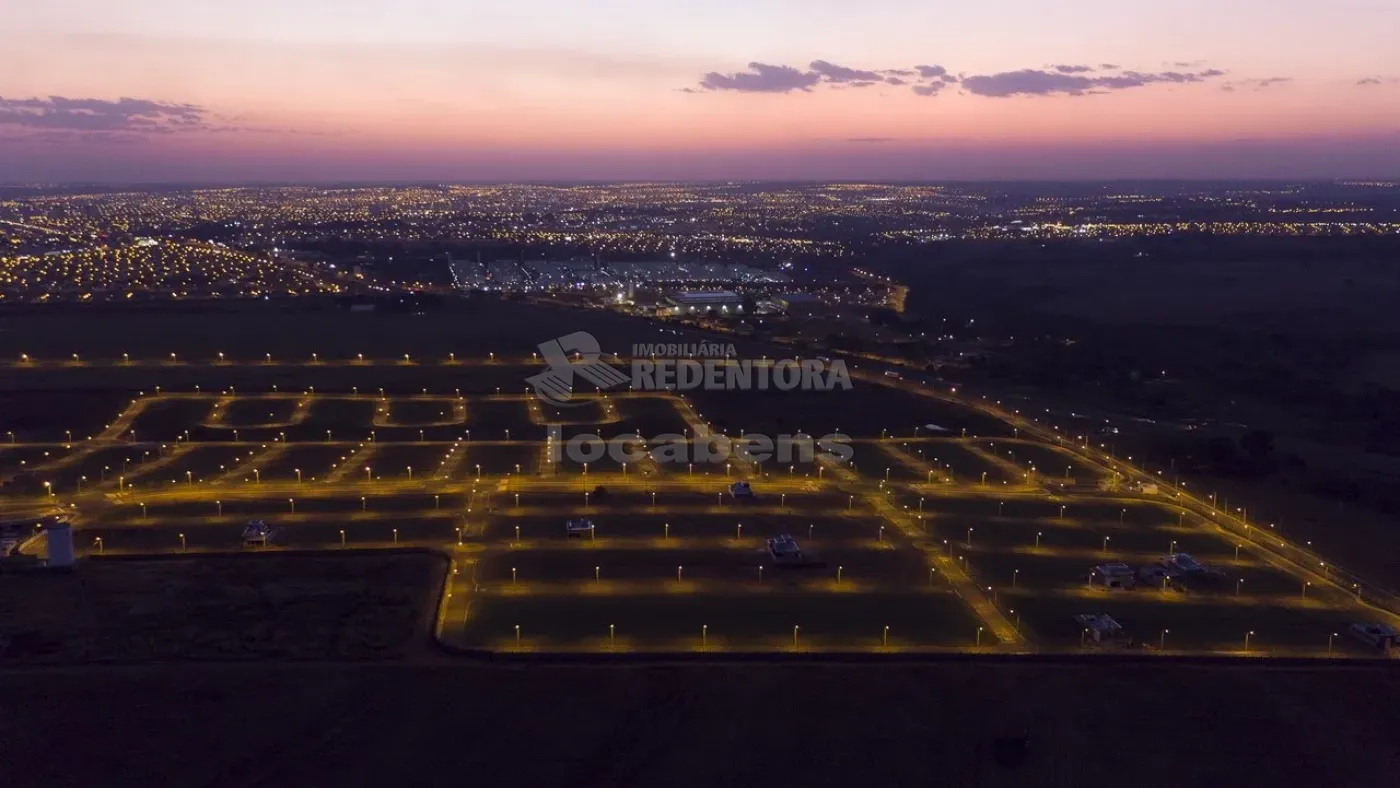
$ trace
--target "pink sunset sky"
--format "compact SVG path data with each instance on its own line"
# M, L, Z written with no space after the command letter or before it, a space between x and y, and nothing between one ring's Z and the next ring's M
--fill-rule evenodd
M1286 0L1183 0L1172 4L1069 0L1060 4L1015 0L940 5L912 0L593 0L518 0L489 4L473 0L12 0L0 6L0 182L57 181L517 180L622 179L908 179L1183 177L1331 178L1400 176L1400 58L1393 53L1400 8L1393 0L1341 0L1325 4Z

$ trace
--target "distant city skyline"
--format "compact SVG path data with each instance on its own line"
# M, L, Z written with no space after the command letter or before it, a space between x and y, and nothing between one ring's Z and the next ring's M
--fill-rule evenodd
M682 0L664 4L627 0L589 4L536 0L489 5L441 0L260 0L111 4L92 0L19 0L0 8L0 182L119 182L657 180L1058 180L1129 178L1400 178L1400 71L1389 38L1400 25L1400 7L1377 0L1349 0L1328 5L1240 0L1226 7L1195 0L1170 6L1129 7L1100 0L1077 0L1051 8L1025 0L1005 0L946 8L905 0L841 3L834 0Z

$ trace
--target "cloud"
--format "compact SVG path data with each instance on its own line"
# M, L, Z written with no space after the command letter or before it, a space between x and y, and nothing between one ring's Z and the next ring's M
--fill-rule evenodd
M206 129L208 125L208 110L198 106L122 97L115 101L51 96L44 98L15 99L0 97L0 124L42 130L90 133L123 133L155 134Z
M822 60L815 60L808 65L811 71L821 75L827 81L836 83L851 82L866 82L873 83L883 78L878 72L855 69L838 65Z
M1117 64L1108 63L1104 63L1099 65L1100 70L1118 70L1122 67Z
M1391 84L1400 84L1400 78L1365 77L1356 81L1354 85L1361 86L1377 86Z
M897 138L887 137L856 137L843 140L848 143L871 144L894 142Z
M1212 69L1199 72L1165 72L1149 73L1126 71L1119 74L1094 77L1035 69L1024 69L1016 71L967 76L962 81L964 88L972 94L987 97L1066 95L1085 95L1141 87L1152 84L1165 83L1183 84L1200 82L1224 75L1223 71Z
M822 84L837 88L862 88L880 84L901 86L910 84L906 77L917 76L919 84L910 85L912 93L922 96L937 96L949 85L960 84L972 95L987 97L1070 95L1075 96L1090 95L1157 84L1185 84L1202 82L1226 75L1220 70L1143 72L1122 70L1114 64L1102 64L1099 68L1117 73L1096 74L1096 68L1088 65L1062 64L1040 69L1026 69L989 74L953 76L941 65L919 65L912 68L869 70L858 69L818 59L811 62L807 69L754 62L749 64L748 71L727 74L712 72L705 74L697 87L680 88L681 92L694 93L717 91L787 93L795 91L809 92ZM1285 76L1248 82L1260 88L1289 81Z
M748 66L749 71L729 74L710 72L701 77L700 86L706 90L748 92L785 93L796 91L808 91L822 80L822 75L815 71L804 72L792 67L751 62Z
M1263 78L1236 80L1224 83L1221 87L1221 91L1232 92L1239 88L1252 88L1256 90L1262 90L1276 85L1288 83L1294 80L1290 77L1270 77L1268 78Z
M986 75L976 75L965 77L963 81L964 88L974 95L993 97L1006 97L1018 95L1047 95L1056 93L1083 94L1094 87L1094 80L1087 77L1040 70L1024 69L1023 70Z

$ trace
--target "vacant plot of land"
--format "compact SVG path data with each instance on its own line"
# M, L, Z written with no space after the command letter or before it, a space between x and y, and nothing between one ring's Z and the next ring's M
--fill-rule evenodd
M515 626L521 626L521 647L544 650L610 647L609 625L617 647L631 649L700 650L703 628L706 645L737 650L801 649L879 648L888 626L891 646L974 646L979 625L956 597L940 588L931 591L849 594L777 590L740 596L683 594L657 595L497 596L474 601L464 632L468 644L507 649L515 647Z
M123 437L145 442L175 441L183 436L188 429L192 434L211 414L216 398L195 397L187 398L182 397L177 399L163 399L144 403L143 408ZM114 418L119 414L113 413L110 417Z
M72 454L72 450L62 443L49 446L31 446L11 448L0 448L0 476L28 473L34 473L48 464Z
M503 476L507 474L516 474L519 466L519 473L533 475L537 472L541 456L541 447L537 445L522 444L514 445L481 445L477 443L463 442L465 456L456 466L452 478L457 481L468 481L484 476Z
M540 418L550 424L573 425L596 425L615 420L608 417L608 408L602 399L590 398L562 405L543 402L538 403Z
M1100 592L1074 597L1040 595L1029 591L1020 594L1007 591L1001 601L1004 607L1016 610L1024 626L1030 629L1045 648L1075 648L1081 643L1082 627L1073 617L1085 613L1112 615L1138 643L1170 649L1244 652L1246 635L1251 632L1249 648L1260 654L1281 649L1325 656L1331 638L1335 653L1367 654L1344 633L1351 622L1367 619L1363 612L1320 606L1284 606L1268 604L1233 604L1207 596L1185 595L1163 595L1153 592Z
M420 481L429 479L446 460L449 447L444 445L424 445L420 446L399 444L378 446L373 454L364 462L363 467L369 467L373 478L377 480L389 480L406 481L411 478ZM353 478L361 480L367 476L362 469Z
M242 548L242 534L245 524L252 519L264 520L275 529L273 544L277 547L312 549L330 549L347 546L407 544L426 545L448 545L454 540L457 529L464 521L452 510L426 510L413 514L386 516L382 513L347 511L331 515L291 513L286 509L242 507L236 514L226 504L224 513L183 520L134 518L126 522L106 524L82 529L75 538L78 548L90 555L107 552L143 552L189 550L255 551L262 548Z
M682 434L690 427L669 397L623 397L614 399L614 404L626 426L648 438L665 434Z
M300 481L305 484L324 479L331 469L345 458L353 448L339 446L306 444L289 446L286 450L272 457L258 466L261 479L265 481Z
M261 447L240 446L198 445L193 447L148 448L142 452L143 461L129 466L121 475L125 476L125 487L154 491L171 485L208 482L232 472L258 455ZM251 469L246 472L250 479L256 478Z
M396 657L408 652L424 618L435 602L436 559L425 555L366 555L331 558L265 557L259 560L208 557L157 561L88 561L77 572L61 575L0 574L0 624L10 639L0 662L84 662L110 660L189 659L327 659Z
M533 422L525 399L493 399L473 398L468 403L468 418L466 429L471 431L472 438L476 440L544 440L546 428Z
M391 398L386 402L379 402L381 412L378 418L381 423L399 427L422 428L446 424L460 424L456 418L459 402L453 398L415 399L399 398ZM465 407L465 399L460 404Z
M367 438L373 427L374 414L378 400L367 395L360 398L331 398L319 397L313 401L307 421L298 427L293 440L324 440L328 431L335 440L361 440Z
M82 439L99 433L124 409L129 406L137 392L120 389L95 389L62 387L48 390L0 393L0 441L16 440L22 442L65 441Z
M1108 476L1106 471L1048 446L1037 445L1026 442L1001 442L999 453L1010 458L1014 452L1014 461L1020 466L1033 466L1039 478L1046 480L1058 480L1082 484L1093 483L1100 478Z
M801 514L781 515L736 512L732 514L682 513L663 511L652 514L641 513L595 514L590 516L595 525L593 540L666 538L711 540L728 539L757 539L786 534L805 539L825 539L847 541L877 541L883 522L876 518L862 517L837 517L819 514ZM491 519L485 536L496 539L516 539L514 529L519 527L519 538L524 540L569 541L564 528L567 512L548 515L535 514L516 516L509 507L503 507Z
M282 397L236 396L227 403L218 407L215 423L228 428L283 428L292 421L299 408L298 400Z
M873 542L853 543L828 539L813 543L812 558L821 564L794 571L775 569L761 538L707 541L675 538L628 545L626 550L616 541L591 542L587 538L555 544L553 549L540 549L534 544L493 554L478 570L478 582L502 587L516 569L516 580L527 579L537 583L587 584L591 581L638 581L652 584L701 583L710 589L727 582L749 583L758 579L757 567L764 566L769 582L780 583L785 580L830 583L845 591L878 586L927 586L928 570L919 553L910 550L880 549Z
M141 460L143 449L133 446L121 446L96 450L73 458L57 467L36 473L37 482L49 481L58 494L76 492L80 484L85 489L90 489L94 486L115 479L124 465L128 466Z

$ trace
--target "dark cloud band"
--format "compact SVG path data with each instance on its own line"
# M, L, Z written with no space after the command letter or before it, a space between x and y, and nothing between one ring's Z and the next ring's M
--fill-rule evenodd
M704 75L697 88L683 88L687 92L726 91L772 93L809 92L822 85L841 87L866 87L876 85L908 86L917 96L936 96L950 85L960 85L966 93L977 96L999 98L1018 96L1086 95L1136 88L1156 84L1185 84L1198 83L1224 76L1224 72L1216 69L1148 72L1126 70L1115 64L1088 65L1060 64L1041 69L1025 69L987 74L953 76L941 65L919 65L909 68L866 70L840 65L824 60L814 60L806 69L753 62L746 71L726 74L713 71ZM1252 81L1263 87L1288 81L1284 76Z

